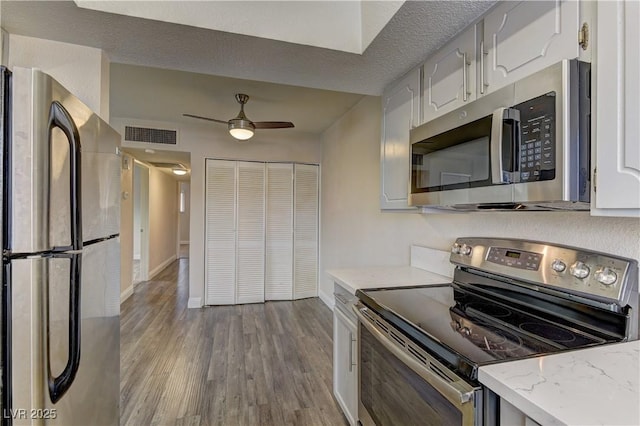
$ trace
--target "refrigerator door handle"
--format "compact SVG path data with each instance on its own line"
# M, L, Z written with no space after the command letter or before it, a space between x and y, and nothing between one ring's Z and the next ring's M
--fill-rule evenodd
M81 347L80 312L80 300L81 274L82 254L64 254L60 255L53 255L54 259L64 257L70 258L71 264L70 272L69 311L69 322L68 359L64 369L60 375L54 377L51 371L51 354L49 341L50 337L49 322L47 317L47 377L49 393L51 401L55 404L66 393L71 386L76 376L79 367Z
M70 154L70 184L71 246L57 246L52 248L52 251L58 252L65 251L76 251L82 249L82 240L81 181L81 147L79 133L77 128L71 116L61 103L55 101L51 103L49 118L49 149L52 150L52 130L57 127L64 132L70 145L69 156Z

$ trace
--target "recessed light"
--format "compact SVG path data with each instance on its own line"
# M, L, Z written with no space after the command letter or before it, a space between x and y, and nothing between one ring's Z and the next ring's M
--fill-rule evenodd
M171 171L176 175L181 176L186 175L187 171L187 170L179 168L175 168Z

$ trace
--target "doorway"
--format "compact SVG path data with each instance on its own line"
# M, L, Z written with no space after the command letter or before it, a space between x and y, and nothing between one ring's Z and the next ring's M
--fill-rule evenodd
M178 259L184 259L189 258L189 250L190 238L189 234L190 230L190 182L180 181L178 184L179 197L178 198L179 205L178 226Z
M134 206L133 223L133 285L149 279L149 174L149 168L136 160L134 164L133 183L133 208Z

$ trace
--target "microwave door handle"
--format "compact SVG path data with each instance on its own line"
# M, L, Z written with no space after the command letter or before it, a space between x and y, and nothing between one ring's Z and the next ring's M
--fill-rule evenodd
M504 170L503 165L503 125L504 121L509 120L516 122L520 121L518 109L512 108L508 108L502 107L495 110L493 114L490 145L491 153L491 175L493 184L506 184L510 183L510 177L509 172Z

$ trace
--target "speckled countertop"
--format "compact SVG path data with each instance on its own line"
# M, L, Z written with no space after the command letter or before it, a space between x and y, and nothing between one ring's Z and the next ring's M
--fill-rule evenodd
M444 276L411 266L390 266L384 267L379 266L375 267L336 269L328 270L327 273L333 280L352 294L355 294L357 289L387 287L416 286L421 285L450 283L451 279Z
M541 425L640 425L640 341L629 342L609 345L522 360L480 367L478 380Z

